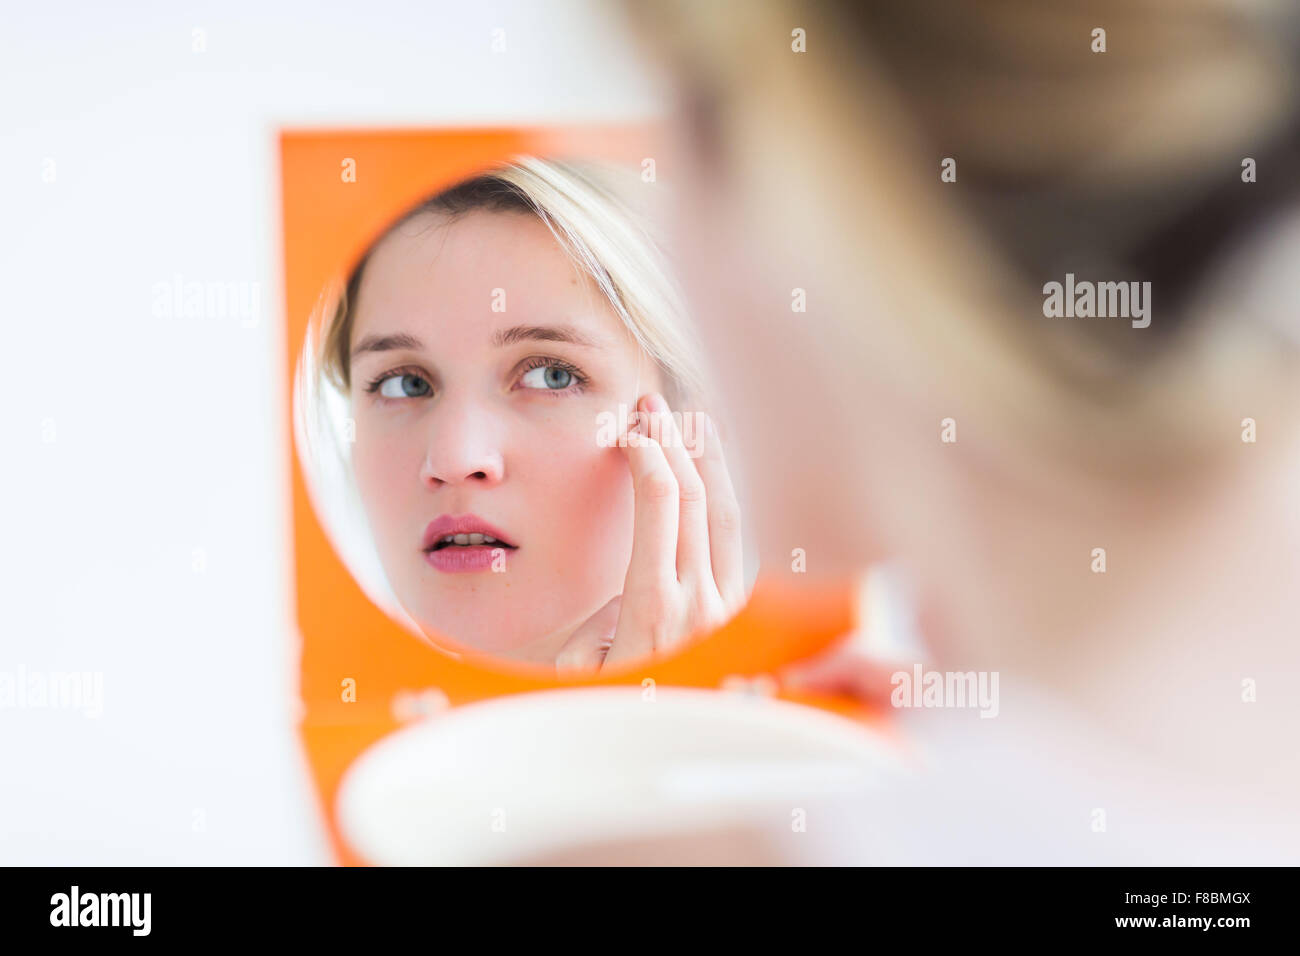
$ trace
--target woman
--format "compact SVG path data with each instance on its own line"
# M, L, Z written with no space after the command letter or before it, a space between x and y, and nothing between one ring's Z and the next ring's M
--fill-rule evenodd
M674 284L633 192L658 188L616 168L519 157L420 203L375 242L352 272L319 339L319 366L326 384L342 395L355 432L348 463L386 581L401 608L428 639L446 647L566 670L594 669L641 658L724 622L746 599L737 502L715 431L695 411L704 397L697 355Z
M938 769L833 832L864 839L864 858L882 862L1295 862L1300 791L1299 711L1300 545L1300 334L1293 281L1297 244L1297 34L1294 4L1206 0L1177 6L1146 0L1091 4L770 2L734 5L672 1L625 6L675 86L685 282L714 348L754 483L753 511L763 559L804 546L810 569L839 573L889 557L911 574L918 623L934 668L1002 674L1000 717L907 709L891 692L891 670L835 656L804 670L805 683L850 689L893 705ZM1043 294L1066 277L1152 283L1150 327L1122 318L1048 318ZM806 312L791 315L792 290L802 290Z

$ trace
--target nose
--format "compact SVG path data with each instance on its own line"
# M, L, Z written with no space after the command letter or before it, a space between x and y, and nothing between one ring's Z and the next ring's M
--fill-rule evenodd
M499 438L500 424L491 414L467 401L458 401L445 394L435 409L431 410L426 455L420 471L421 482L430 488L452 485L477 483L488 488L501 482L504 476L504 461Z

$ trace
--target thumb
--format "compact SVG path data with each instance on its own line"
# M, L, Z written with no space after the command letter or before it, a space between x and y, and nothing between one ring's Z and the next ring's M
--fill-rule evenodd
M892 690L892 676L901 666L895 662L879 659L842 648L836 648L810 660L797 662L780 673L781 682L790 689L837 694L846 694L863 703L888 706Z
M621 593L610 600L575 630L558 652L555 662L557 674L571 674L598 671L613 640L619 617L622 596Z

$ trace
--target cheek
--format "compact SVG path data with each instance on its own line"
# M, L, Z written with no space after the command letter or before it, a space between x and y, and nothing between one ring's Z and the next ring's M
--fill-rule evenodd
M400 523L403 513L404 502L418 489L416 480L420 458L410 456L419 454L419 450L410 439L399 434L377 435L363 430L359 423L357 439L352 448L353 469L358 491L375 538L381 548Z
M561 549L577 547L609 556L630 551L633 504L632 483L624 452L619 449L599 447L595 441L595 430L594 426L570 431L550 431L544 440L533 440L526 457L520 458L518 478L535 505L535 526Z

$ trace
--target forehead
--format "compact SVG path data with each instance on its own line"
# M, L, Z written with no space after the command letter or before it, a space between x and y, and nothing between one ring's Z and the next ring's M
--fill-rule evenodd
M547 226L534 214L517 211L495 212L476 210L455 218L425 212L395 228L378 243L366 263L355 306L352 341L369 332L437 332L440 342L487 342L497 330L522 324L563 323L605 340L630 340L631 336L595 283L565 252Z

